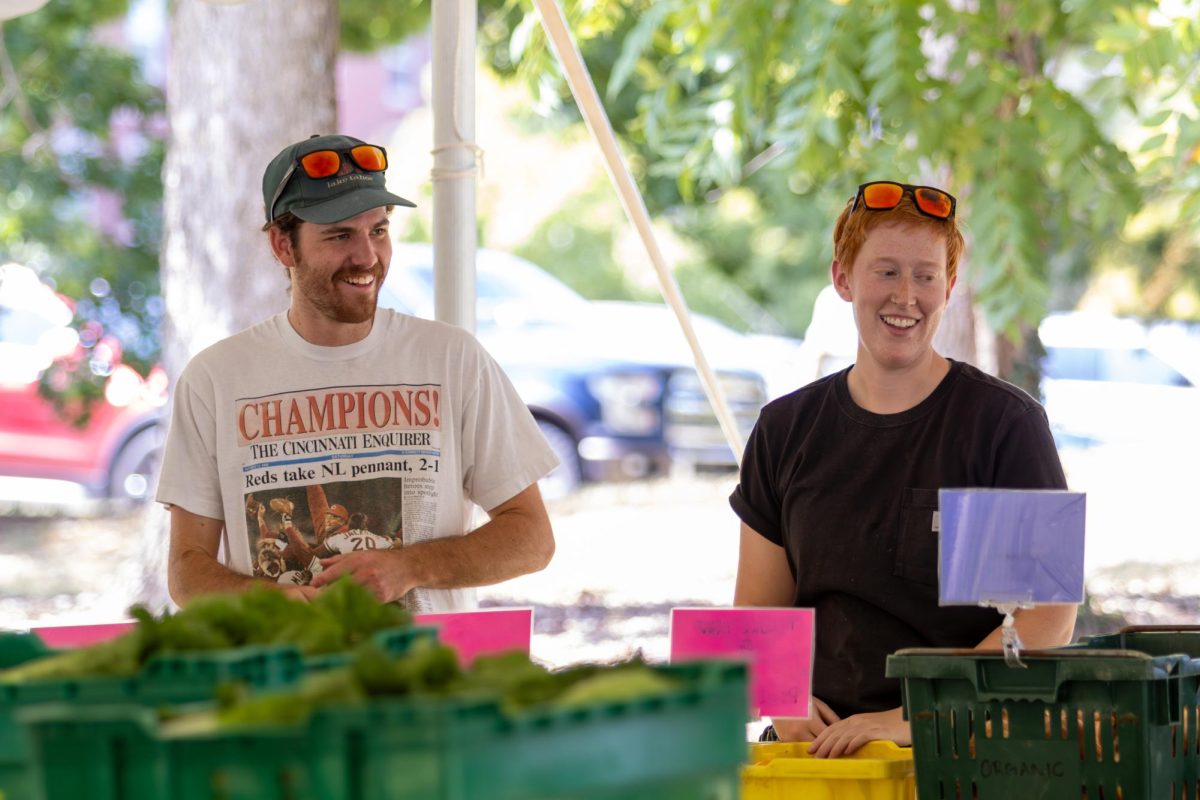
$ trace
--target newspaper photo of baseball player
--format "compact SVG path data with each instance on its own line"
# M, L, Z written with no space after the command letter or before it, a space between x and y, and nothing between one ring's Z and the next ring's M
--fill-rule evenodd
M321 559L358 550L385 549L403 546L402 478L389 478L300 486L246 493L247 532L251 536L254 575L271 579L280 583L307 584L322 570Z

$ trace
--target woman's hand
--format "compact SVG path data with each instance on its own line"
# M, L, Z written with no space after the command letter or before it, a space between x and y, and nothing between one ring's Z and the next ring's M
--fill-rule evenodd
M812 701L812 715L808 719L794 718L772 718L772 723L779 741L813 741L831 725L841 720L837 715L827 704L813 696Z
M901 746L911 745L911 732L909 723L902 718L902 709L898 707L887 711L857 714L824 727L812 741L809 751L810 756L821 758L835 758L853 753L871 740L890 740Z

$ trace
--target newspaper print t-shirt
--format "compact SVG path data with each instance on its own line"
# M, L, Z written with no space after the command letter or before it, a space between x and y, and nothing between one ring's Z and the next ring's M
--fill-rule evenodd
M306 584L321 571L320 559L357 550L386 549L403 544L406 531L410 542L433 538L435 480L441 466L440 385L340 387L237 400L235 408L244 482L247 531L255 575L289 583Z
M298 336L282 314L213 346L196 357L180 378L157 498L201 515L224 519L226 561L236 571L280 582L306 584L322 570L321 560L342 553L400 547L467 531L473 502L490 509L527 487L555 466L556 460L529 413L502 372L469 334L453 327L380 310L368 338L337 349L314 346ZM417 589L404 600L415 611L439 611L473 607L473 591Z

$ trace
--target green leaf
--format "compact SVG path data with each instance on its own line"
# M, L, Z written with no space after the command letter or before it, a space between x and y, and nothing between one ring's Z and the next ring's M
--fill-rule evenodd
M1158 127L1166 123L1175 113L1173 110L1168 108L1149 115L1142 119L1141 124L1146 127L1151 128Z
M1138 152L1143 153L1151 152L1160 148L1165 144L1168 139L1168 133L1160 133L1146 139L1142 144Z
M620 92L633 72L637 63L648 51L655 35L666 17L673 9L674 3L663 0L652 5L649 10L642 14L633 30L626 35L622 45L619 56L613 66L606 93L609 99L615 98Z

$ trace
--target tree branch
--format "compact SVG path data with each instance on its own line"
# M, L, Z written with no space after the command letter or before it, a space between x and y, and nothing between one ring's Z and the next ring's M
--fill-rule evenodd
M10 96L0 106L4 107L10 103L14 103L23 121L31 133L36 132L40 133L44 132L42 127L37 121L25 95L20 86L20 78L11 59L7 49L3 26L0 23L0 73L3 77L5 85L5 94Z

